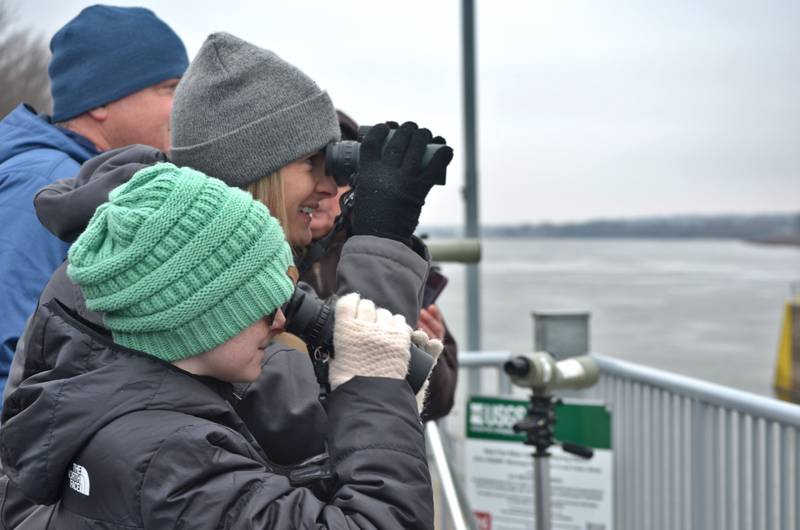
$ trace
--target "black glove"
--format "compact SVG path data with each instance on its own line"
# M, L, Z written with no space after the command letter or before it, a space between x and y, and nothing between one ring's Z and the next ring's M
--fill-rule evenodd
M359 171L354 200L352 230L354 235L374 235L394 239L410 245L412 235L417 226L421 209L432 186L437 183L444 183L446 168L453 156L453 150L447 145L438 149L426 167L422 168L421 163L427 144L433 140L429 129L419 129L415 123L407 122L395 130L384 150L383 145L390 128L384 124L373 126L361 143Z

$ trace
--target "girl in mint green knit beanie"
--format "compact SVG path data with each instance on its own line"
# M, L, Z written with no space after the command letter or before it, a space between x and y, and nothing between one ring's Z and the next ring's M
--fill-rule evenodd
M228 381L255 380L259 373L264 349L283 319L279 309L290 297L295 285L288 274L293 264L291 251L280 225L264 205L253 199L248 193L191 169L163 163L138 171L131 180L112 191L107 202L98 208L86 229L70 249L68 275L82 289L89 309L103 313L106 326L111 330L115 342L175 364Z

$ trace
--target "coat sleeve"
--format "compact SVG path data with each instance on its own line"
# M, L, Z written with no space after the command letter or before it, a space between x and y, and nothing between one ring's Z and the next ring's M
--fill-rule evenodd
M425 247L421 246L427 256L423 257L403 243L389 239L372 236L352 236L344 245L337 269L337 283L336 292L340 295L357 292L363 297L371 300L378 306L403 315L412 327L419 317L423 291L429 268L430 260Z
M329 409L330 426L328 438L332 466L336 479L331 498L319 499L307 488L293 488L285 477L269 471L241 435L208 423L196 425L180 431L168 439L152 458L141 487L141 509L145 528L244 528L411 529L433 528L433 504L421 425L416 414L414 398L406 381L357 377L330 394Z

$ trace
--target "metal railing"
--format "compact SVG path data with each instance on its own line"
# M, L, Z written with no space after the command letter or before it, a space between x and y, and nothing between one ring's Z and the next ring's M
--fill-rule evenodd
M573 395L602 401L612 412L612 441L614 464L614 529L619 530L724 530L800 530L800 473L797 468L800 463L800 407L749 393L595 354L602 373L598 385ZM494 372L510 356L509 352L468 352L459 355L460 367L473 373L467 378L470 394L483 393L488 382L492 393L509 393L504 374L498 374L496 381L476 372L490 366ZM454 443L464 434L454 433ZM468 506L461 504L459 508L469 513Z
M452 466L443 442L441 432L436 422L431 421L426 424L426 440L436 472L439 486L442 494L435 498L443 500L449 517L445 517L442 502L438 503L440 514L438 525L439 529L450 528L457 530L476 530L477 527L464 495L463 490L453 476Z

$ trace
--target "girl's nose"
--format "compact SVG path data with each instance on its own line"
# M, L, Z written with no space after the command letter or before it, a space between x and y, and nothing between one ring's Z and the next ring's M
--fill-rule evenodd
M275 335L284 331L285 324L286 322L286 318L282 310L283 309L277 309L276 313L271 326L270 327L270 334Z

